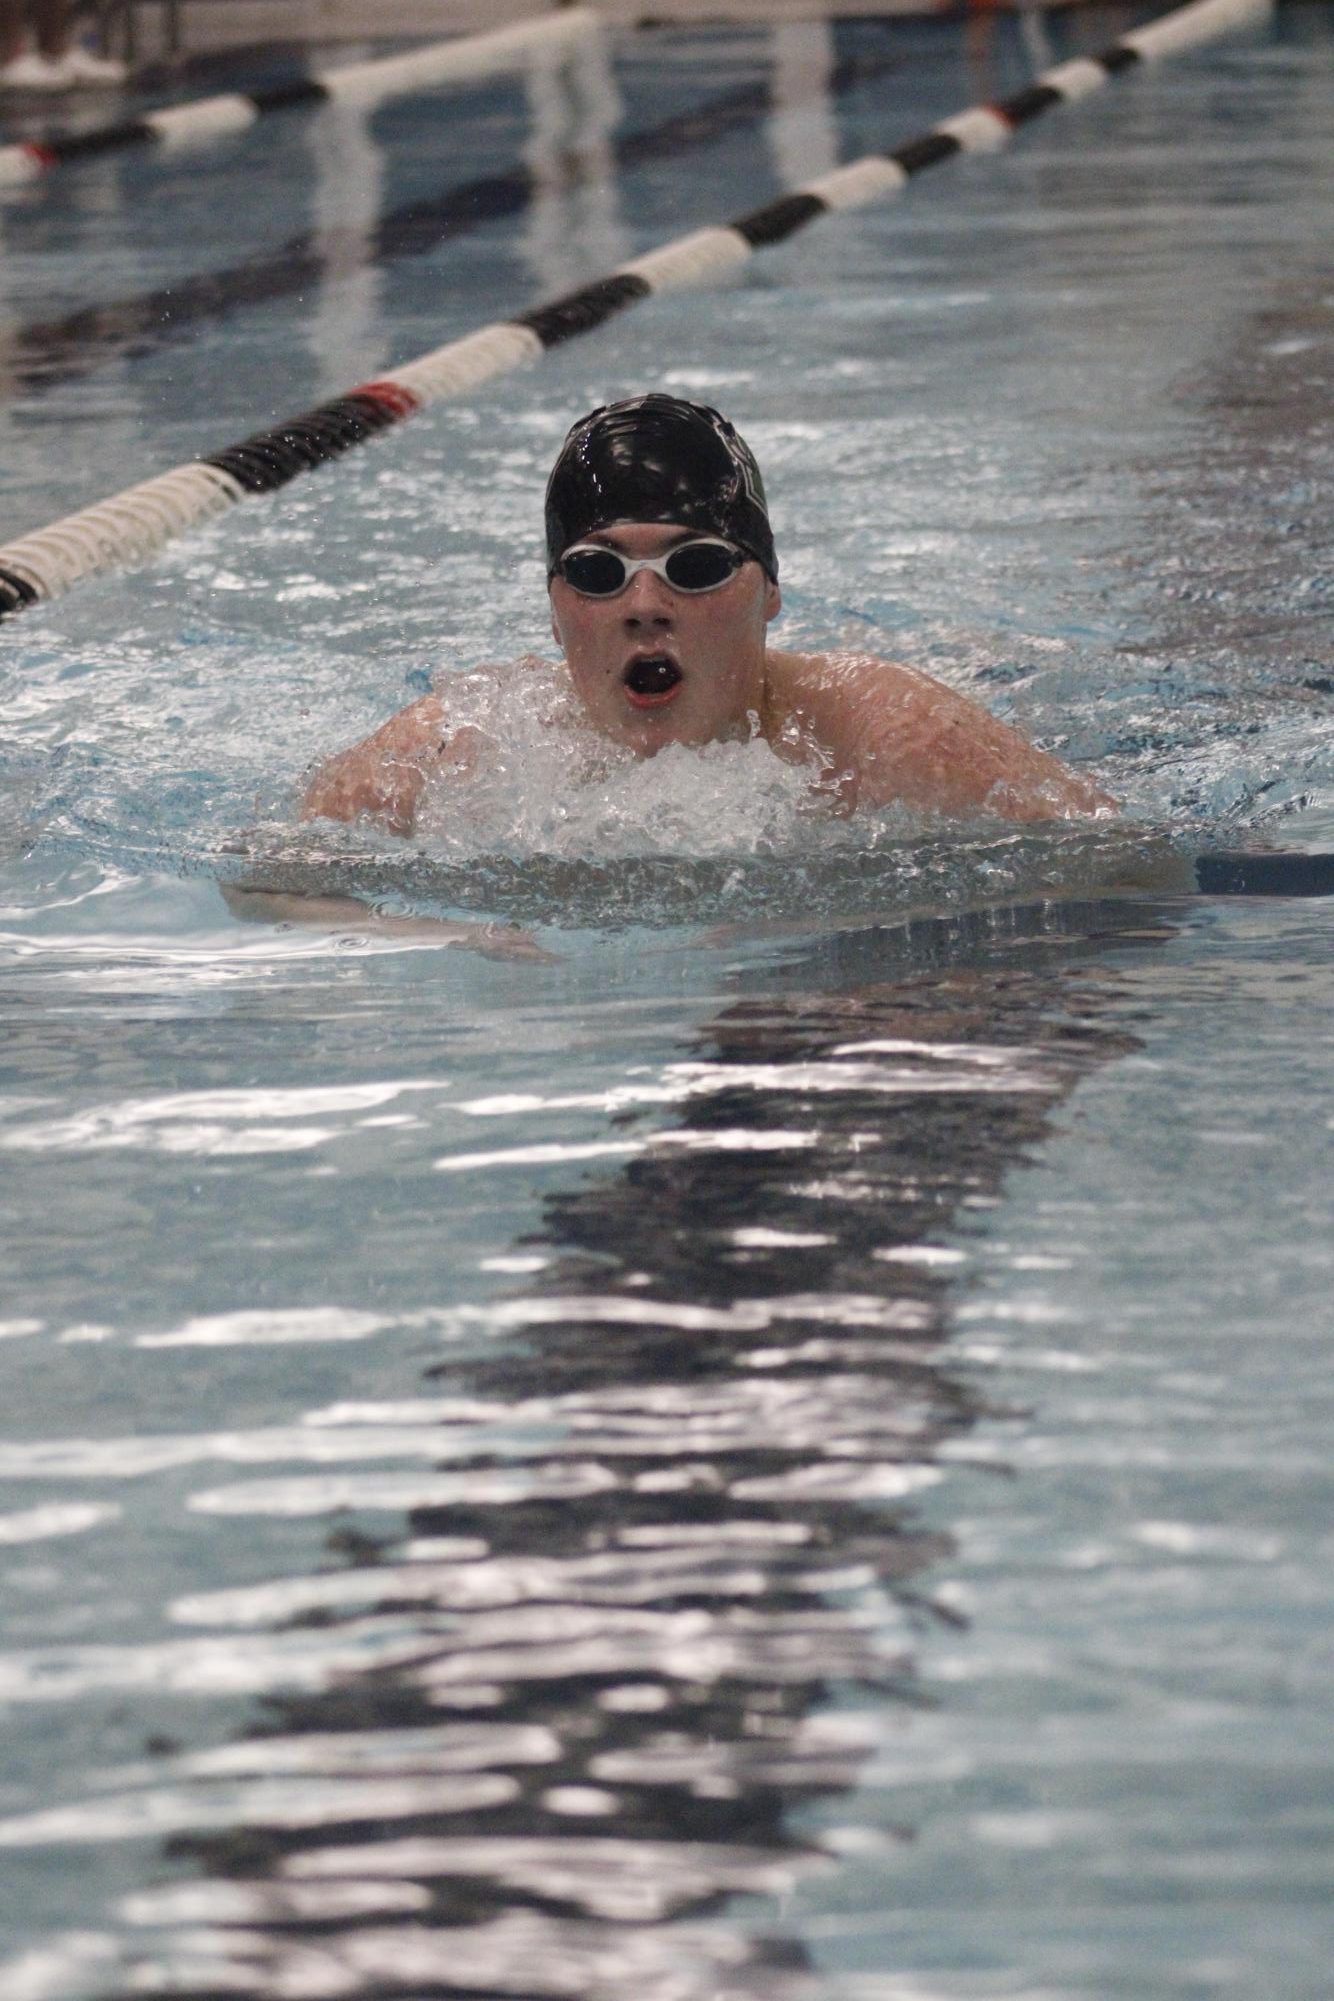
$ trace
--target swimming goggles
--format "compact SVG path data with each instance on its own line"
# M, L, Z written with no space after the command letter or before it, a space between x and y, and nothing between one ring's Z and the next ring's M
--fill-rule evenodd
M749 558L724 540L703 537L681 543L660 557L630 560L609 547L590 543L578 544L564 551L554 569L579 594L595 598L609 598L622 594L638 571L651 570L676 591L690 595L720 589Z

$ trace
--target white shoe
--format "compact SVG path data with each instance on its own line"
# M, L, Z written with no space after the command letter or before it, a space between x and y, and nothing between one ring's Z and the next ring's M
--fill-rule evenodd
M115 88L126 84L128 72L125 64L114 59L99 57L81 44L75 42L56 63L68 83L74 87Z
M71 87L72 79L65 69L67 57L55 62L36 51L24 50L0 69L0 89L23 91L60 92Z

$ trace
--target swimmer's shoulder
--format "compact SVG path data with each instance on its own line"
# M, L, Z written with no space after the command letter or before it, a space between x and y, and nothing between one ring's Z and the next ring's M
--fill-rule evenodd
M838 776L839 793L844 805L897 803L956 816L985 811L1019 821L1115 812L1116 804L1105 792L1036 746L977 702L918 669L870 655L848 652L801 655L770 652L767 657L765 734L776 746L784 729L821 748Z
M927 676L903 664L870 655L841 651L798 653L769 648L766 655L766 735L794 724L818 731L832 723L848 725L869 696L899 704L919 703L938 691L938 685Z
M772 740L796 723L809 722L812 697L817 693L821 677L823 656L792 653L769 647L766 651L763 727L765 735Z

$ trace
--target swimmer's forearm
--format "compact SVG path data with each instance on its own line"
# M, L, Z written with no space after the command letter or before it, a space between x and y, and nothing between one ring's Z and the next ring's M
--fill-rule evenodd
M242 921L292 925L372 936L388 935L473 950L488 957L553 964L556 958L525 930L507 924L384 914L356 898L342 895L315 895L267 890L258 885L218 885L230 912Z

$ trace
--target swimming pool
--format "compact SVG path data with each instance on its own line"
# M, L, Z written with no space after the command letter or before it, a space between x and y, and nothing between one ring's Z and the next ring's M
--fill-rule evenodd
M1330 21L1294 4L1269 27L1055 113L999 160L959 160L887 206L824 222L717 292L665 297L541 363L4 630L4 1430L1 1873L5 2001L124 1995L555 1995L973 2001L973 1997L1317 1997L1329 1963L1329 902L1184 897L1169 857L1266 839L1323 849L1334 833L1328 551ZM575 67L349 117L293 118L204 155L109 161L51 178L4 213L6 534L91 500L975 102L1131 18L1110 9L1013 20L617 32ZM1031 833L813 819L801 789L744 746L571 785L514 713L512 761L467 810L441 796L421 848L291 824L294 790L311 758L373 724L438 669L543 646L537 524L543 471L573 415L652 380L718 401L757 447L775 512L791 639L893 651L976 691L1122 794L1130 829ZM404 916L499 925L485 954L406 934L238 923L216 885L252 875L364 892ZM456 194L529 157L547 192L473 226ZM144 299L184 299L176 333Z

